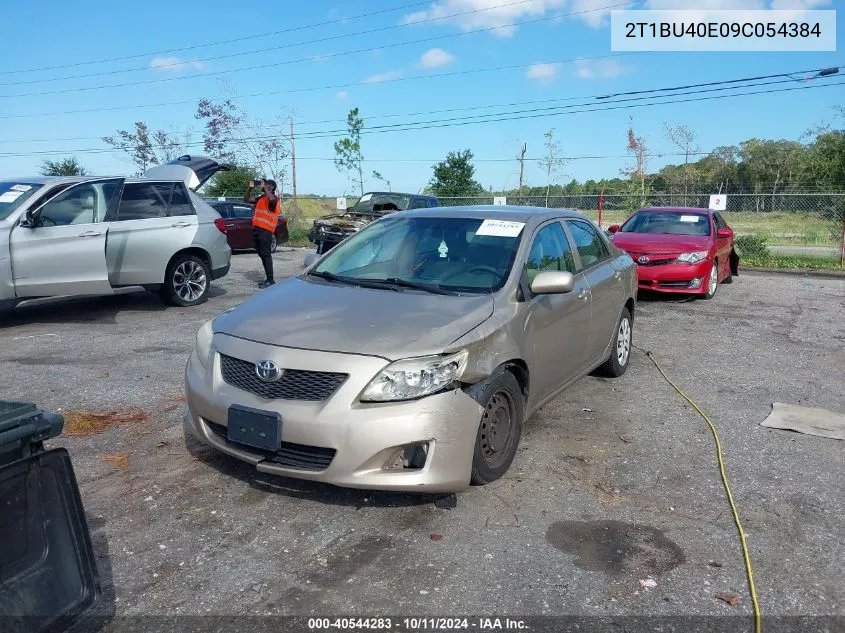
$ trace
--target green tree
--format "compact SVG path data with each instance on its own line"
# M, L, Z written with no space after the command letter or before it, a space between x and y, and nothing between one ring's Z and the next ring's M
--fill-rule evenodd
M545 139L545 155L538 163L541 168L546 172L547 179L547 183L545 195L545 206L548 207L549 194L553 178L558 176L565 163L561 155L561 147L560 143L554 140L554 129L550 129L544 135Z
M54 161L46 159L41 163L40 170L40 174L48 176L88 176L92 174L86 168L81 165L75 157L71 157L60 160Z
M380 181L385 182L388 188L388 191L392 191L391 184L389 180L388 180L380 174L381 173L373 169L372 176L373 178Z
M142 121L137 121L134 132L119 129L114 136L102 137L103 142L126 153L132 162L139 170L138 174L142 175L151 166L165 163L181 154L187 142L187 136L184 143L173 134L161 129L151 131L146 123Z
M449 152L445 160L433 166L434 173L429 185L429 189L433 195L444 197L476 196L483 193L484 189L474 178L475 169L472 163L473 154L470 149L457 152Z
M357 180L360 190L360 195L364 194L362 164L364 159L361 149L360 139L361 131L364 125L363 119L359 115L359 108L350 109L347 119L348 135L333 144L336 153L335 164L339 171L345 171L352 179L357 173Z
M215 174L210 181L204 188L204 195L215 197L223 196L240 198L251 180L259 176L259 170L254 167L246 165L235 165L231 171L222 171Z

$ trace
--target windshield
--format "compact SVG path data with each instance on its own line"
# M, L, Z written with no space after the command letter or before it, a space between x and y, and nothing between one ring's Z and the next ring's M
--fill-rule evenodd
M514 237L495 235L496 231L483 230L481 235L476 234L484 220L471 218L415 217L397 217L387 216L363 229L335 248L309 273L340 283L368 282L385 283L406 289L409 281L423 289L469 293L491 292L502 288L509 274L520 242L519 234Z
M355 212L360 212L387 213L398 210L405 210L409 208L410 204L410 196L399 194L364 194L360 200L354 205L350 211Z
M639 211L634 215L621 227L620 232L631 233L665 234L699 236L709 236L711 232L709 217L706 213L686 212L679 212Z
M0 220L6 219L29 198L43 186L38 183L34 183L14 181L0 181Z

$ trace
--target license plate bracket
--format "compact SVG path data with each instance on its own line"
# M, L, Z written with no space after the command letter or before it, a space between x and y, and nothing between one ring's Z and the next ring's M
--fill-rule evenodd
M263 450L275 452L279 450L281 445L281 434L282 420L280 414L241 406L234 405L229 407L228 416L228 427L227 436L230 441Z

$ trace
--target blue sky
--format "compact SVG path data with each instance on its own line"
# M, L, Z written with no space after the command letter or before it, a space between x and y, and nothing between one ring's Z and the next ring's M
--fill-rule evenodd
M269 122L294 111L298 134L342 129L349 108L359 106L367 127L537 108L590 101L596 95L803 70L843 64L845 57L836 52L730 53L613 53L606 8L624 0L441 0L424 3L411 0L370 0L366 3L325 0L280 5L244 0L238 3L188 2L108 3L94 0L84 3L42 2L36 15L22 3L3 8L5 29L0 48L0 172L7 177L35 173L46 151L51 159L73 155L97 174L129 174L133 167L118 153L108 153L100 138L143 119L150 127L190 133L192 143L201 140L200 123L194 119L197 100L235 94L251 117ZM378 169L397 191L420 191L431 177L431 166L452 150L472 149L476 158L476 177L483 185L501 189L518 184L517 151L526 142L528 159L541 157L545 131L553 127L566 156L607 156L569 161L560 180L614 177L631 161L624 156L628 116L653 153L673 152L662 130L665 123L690 125L703 151L751 137L796 139L811 126L834 119L833 105L845 105L844 86L650 107L527 118L521 120L366 135L362 137L366 175ZM357 192L332 163L334 138L299 138L296 145L298 191L332 195ZM645 0L632 6L641 8L842 8L843 0ZM524 179L529 186L546 184L537 162L528 161ZM678 157L652 157L648 167L656 168ZM364 183L367 190L385 187L371 177ZM446 109L464 109L451 113L410 115ZM381 14L361 20L353 16L383 10ZM490 106L527 102L540 103L507 107ZM58 66L62 69L9 72ZM245 94L279 93L247 98ZM433 20L474 10L463 16Z

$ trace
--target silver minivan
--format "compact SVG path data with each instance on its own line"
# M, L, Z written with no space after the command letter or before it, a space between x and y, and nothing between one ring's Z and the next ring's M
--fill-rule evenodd
M224 276L229 272L231 254L220 215L195 193L214 173L231 168L211 158L187 155L148 169L142 178L104 177L41 177L0 180L0 307L21 306L67 297L100 296L152 290L160 292L169 303L179 306L194 306L207 300L210 282Z

